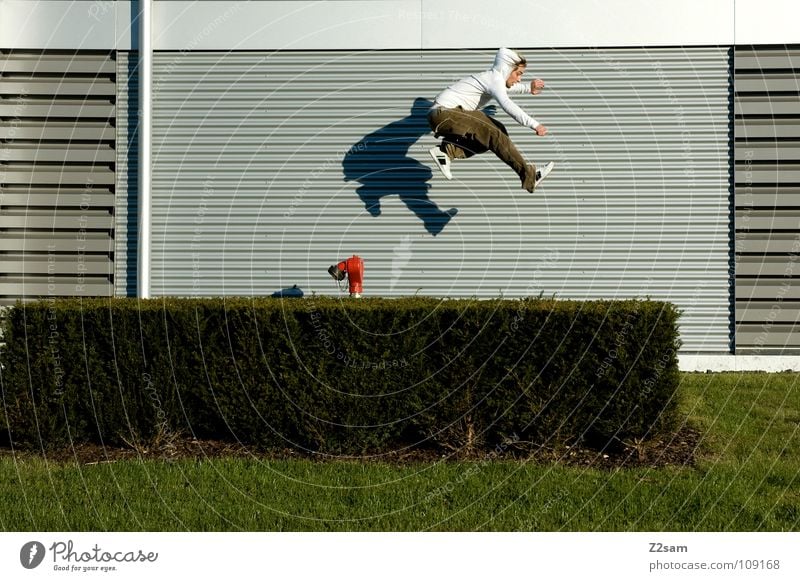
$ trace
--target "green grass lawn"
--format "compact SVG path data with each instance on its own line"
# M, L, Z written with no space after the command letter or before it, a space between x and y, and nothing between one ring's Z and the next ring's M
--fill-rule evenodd
M695 466L601 470L498 459L492 462L442 462L395 466L376 462L242 459L161 461L134 460L95 465L57 464L39 459L0 458L0 529L7 531L47 530L52 531L282 531L454 531L492 530L507 531L762 531L800 531L800 374L684 374L680 387L683 411L703 433L702 450Z

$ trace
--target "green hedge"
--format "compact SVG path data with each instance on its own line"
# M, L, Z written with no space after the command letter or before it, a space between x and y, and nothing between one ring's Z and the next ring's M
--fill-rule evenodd
M2 353L2 413L0 423L16 445L51 447L69 442L152 443L172 434L190 434L276 448L289 448L334 454L384 453L417 446L450 449L489 450L507 438L546 445L579 441L600 446L613 439L643 438L671 427L675 420L674 396L677 383L678 313L672 304L652 301L440 300L427 298L339 300L331 298L279 299L171 299L142 300L130 299L54 300L19 305L8 314L7 346Z

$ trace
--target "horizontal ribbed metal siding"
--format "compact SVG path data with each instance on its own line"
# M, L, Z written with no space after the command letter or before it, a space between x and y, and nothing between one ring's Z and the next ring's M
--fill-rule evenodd
M115 64L109 52L71 51L0 51L0 246L0 304L12 304L18 299L63 296L110 296L113 286L113 244L115 176Z
M542 96L516 96L514 100L551 129L550 137L540 139L497 111L524 154L538 163L556 160L556 170L534 196L522 191L514 173L490 153L454 164L455 180L447 182L432 168L426 151L433 143L419 98L431 99L448 83L491 66L494 51L206 53L156 53L154 81L154 201L153 294L171 295L266 294L297 284L305 293L337 293L326 267L356 252L366 260L365 294L388 296L420 294L459 297L553 295L577 299L649 296L674 301L685 312L681 325L685 351L728 351L730 338L729 57L725 48L524 51L530 62L525 78L543 77L548 85Z
M736 353L800 353L800 169L800 47L737 47L735 54L735 87L736 282Z

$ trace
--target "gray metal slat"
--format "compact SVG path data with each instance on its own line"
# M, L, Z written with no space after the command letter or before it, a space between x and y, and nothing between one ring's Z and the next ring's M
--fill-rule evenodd
M7 254L3 255L4 272L11 276L26 274L63 275L108 276L113 275L113 261L106 255L69 255L53 253L46 255L26 254Z
M800 142L785 142L765 143L757 142L747 143L737 142L735 149L735 159L738 167L746 166L748 162L763 161L800 161Z
M115 115L115 106L110 103L104 103L98 104L90 102L72 105L55 102L43 104L30 102L10 104L3 100L0 104L0 117L34 117L57 118L96 118L103 117L112 119Z
M113 286L106 278L88 277L63 280L61 277L56 277L51 282L46 279L31 277L25 279L6 277L0 277L0 295L51 296L80 296L85 297L98 296L103 297L112 296Z
M0 72L5 74L20 73L45 74L100 74L104 75L115 74L116 70L116 64L109 55L27 55L13 54L7 55L0 55Z
M789 277L800 276L800 256L794 255L787 255L785 256L740 256L736 257L735 270L737 276Z
M737 48L735 60L735 67L737 71L741 69L760 69L764 70L773 69L800 69L800 52L793 50L782 49L778 51L773 51L762 49L755 51L748 51Z
M736 355L757 355L761 356L770 355L778 355L783 356L800 355L800 347L788 345L789 346L777 347L778 348L752 346L748 347L743 347L737 346L736 351ZM784 371L789 372L793 371L792 369L788 368Z
M20 171L15 168L3 171L0 175L0 179L7 183L65 184L96 184L102 186L115 184L114 171L100 168L93 169L89 171L80 170L76 171L68 166L54 171L46 171L43 166L38 166L28 171Z
M31 206L27 208L5 208L0 211L0 216L24 218L37 218L46 217L50 218L57 217L62 217L66 218L71 217L77 218L84 217L105 217L111 215L111 210L107 208L97 209L91 209L86 206L82 207L69 207L65 208L53 207L46 207L44 208Z
M737 119L735 122L735 134L737 139L768 138L800 138L800 120L792 119L778 119L774 120L752 119Z
M18 79L10 80L6 78L0 80L0 95L25 95L34 96L38 95L59 96L115 96L115 84L112 80L100 78L92 79L83 79L67 78L54 80L44 79Z
M116 135L115 128L108 124L98 126L85 123L73 125L50 123L32 124L28 123L20 124L14 124L3 121L0 125L0 139L45 140L73 140L106 141L113 140Z
M736 184L736 207L756 209L760 207L788 206L800 206L800 188L783 186L779 187L768 187L749 185L745 184Z
M767 324L798 325L800 322L800 303L782 302L777 303L765 302L745 302L741 303L737 303L736 316L736 323L750 326Z
M112 208L115 203L115 196L111 193L103 193L99 190L82 193L61 193L57 192L47 193L41 191L29 193L14 193L0 192L0 207L15 206L42 206L65 207L81 207L90 208L105 207Z
M800 346L800 331L797 326L776 324L771 326L743 325L736 326L737 348L737 352L739 347L777 348L796 347Z
M780 74L768 74L762 75L740 74L736 75L735 89L737 93L744 92L777 92L782 91L787 92L800 91L800 81L795 74L782 73Z
M92 184L59 185L41 186L28 184L18 185L0 185L0 194L47 194L76 195L87 195L111 193L113 189L106 187L96 186Z
M737 232L735 238L735 248L737 253L800 253L800 237L790 234L751 233Z
M785 210L769 211L757 210L751 211L737 210L735 217L735 228L738 230L796 230L800 233L800 207L796 210Z
M56 144L50 143L42 144L16 143L12 142L4 145L0 152L0 161L31 162L59 162L66 163L89 162L99 163L116 161L116 152L110 144L100 144L88 146L81 144Z
M42 236L38 234L11 232L4 232L0 239L0 251L21 252L69 252L73 253L84 252L112 252L114 248L114 239L110 236L87 231L84 239L79 240L76 232L60 236Z
M800 96L796 97L749 97L737 96L734 103L734 114L739 115L793 115L800 116Z
M761 183L788 184L800 183L800 165L794 164L769 165L764 164L745 166L742 164L736 164L735 179L736 184L740 184L749 183L754 185Z
M103 215L89 214L84 215L64 216L62 212L48 215L39 211L30 211L22 215L14 215L3 211L0 215L0 228L51 229L102 229L109 230L113 228L113 217L107 214Z
M736 285L736 301L748 301L761 300L771 302L779 302L796 300L800 300L800 280L786 277L776 278L776 279L766 277L758 279L742 278L737 278Z

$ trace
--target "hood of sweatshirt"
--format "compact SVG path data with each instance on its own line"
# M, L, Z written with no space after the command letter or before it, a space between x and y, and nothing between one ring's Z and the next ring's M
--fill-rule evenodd
M517 62L521 60L520 54L508 48L500 48L496 54L492 70L498 71L501 75L503 79L507 79L508 77L514 69Z

